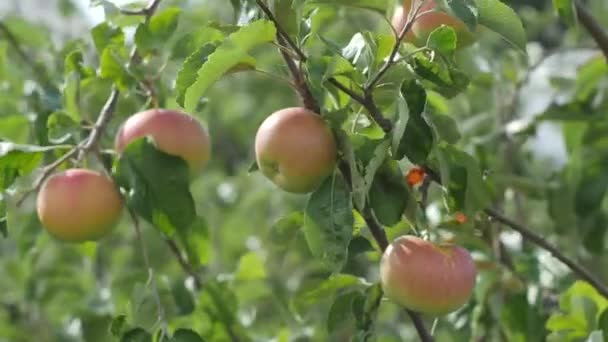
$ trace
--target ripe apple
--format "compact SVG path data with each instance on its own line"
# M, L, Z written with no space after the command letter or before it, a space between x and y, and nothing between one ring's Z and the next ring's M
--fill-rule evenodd
M403 236L396 239L385 251L382 257L380 265L381 282L386 296L395 302L413 311L436 315L442 315L458 309L470 299L475 283L477 272L474 262L467 250L452 244L441 244L437 245L413 236Z
M43 184L37 198L37 211L39 219L48 232L63 241L77 243L97 240L110 233L120 218L123 206L122 198L112 180L100 173L84 169L70 169L50 176Z
M337 146L331 130L320 116L313 112L301 107L281 109L267 117L258 130L255 139L255 151L257 164L262 173L279 187L288 192L297 193L307 193L312 191L321 184L324 179L331 174L335 167L337 155Z
M430 34L436 29L443 25L449 26L453 28L457 36L457 48L462 48L470 45L475 42L476 37L467 27L465 23L459 19L447 13L440 11L431 12L420 16L420 14L434 9L437 7L435 0L423 0L425 1L418 13L419 15L412 27L412 32L415 37L415 42L420 46L425 45ZM404 0L403 5L402 13L403 22L400 27L403 27L407 18L407 14L413 9L417 8L421 0Z
M130 142L142 137L150 136L154 139L159 150L184 159L189 165L190 173L193 177L199 174L209 161L211 152L209 133L195 117L178 111L162 109L152 109L135 114L128 118L121 127L115 139L115 148L118 153L122 152Z

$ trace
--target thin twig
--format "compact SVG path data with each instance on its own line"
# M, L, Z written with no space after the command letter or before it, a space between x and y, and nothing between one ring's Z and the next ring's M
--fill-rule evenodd
M502 214L491 208L486 208L484 211L488 216L520 233L525 239L550 252L552 256L559 260L567 266L582 279L586 281L590 284L601 294L608 299L608 287L603 282L598 279L589 271L581 265L563 254L558 248L553 246L549 242L526 227L506 217Z
M38 191L44 182L59 166L73 157L81 150L82 145L78 145L56 160L52 163L44 167L41 174L30 189L26 191L16 203L17 206L21 206L28 196L33 193Z
M293 40L284 28L282 27L277 19L269 8L263 0L256 0L256 2L268 18L274 23L279 35L284 39L287 44L298 56L301 61L306 61L307 57L304 53Z
M593 16L585 6L578 0L575 1L575 6L578 19L585 28L596 42L601 49L608 62L608 33L601 25Z
M202 286L202 281L199 274L196 271L191 265L183 256L177 244L174 240L170 239L166 239L167 244L172 252L175 256L178 262L185 273L192 277L194 284L196 290L200 290Z
M421 0L415 10L409 13L406 23L402 29L396 37L396 40L392 50L387 61L383 65L377 74L371 79L366 87L366 93L371 91L373 88L382 77L391 67L395 63L395 58L404 39L406 35L411 29L414 23L419 17L419 13L425 1ZM421 13L420 16L425 14L431 11L426 11L428 12Z
M340 90L344 92L357 102L358 102L367 110L369 114L376 123L382 128L385 133L389 133L393 127L392 122L388 119L385 118L381 112L377 107L371 93L366 93L362 96L351 90L333 77L327 79L330 83Z
M142 235L141 229L138 218L134 211L128 210L133 223L134 229L136 233L136 237L141 247L144 264L148 273L148 283L152 288L152 292L155 299L157 305L158 315L158 321L160 322L163 333L166 334L168 329L167 328L167 324L165 316L164 308L161 301L156 279L153 268L151 267L148 250Z
M102 136L114 113L120 93L116 86L113 86L110 94L104 105L96 122L91 131L89 136L75 147L52 163L44 167L41 175L35 182L33 187L24 193L22 197L17 201L17 205L21 205L30 194L38 191L46 179L62 164L78 154L77 160L81 160L86 152L97 149ZM33 70L37 70L36 64L32 62L21 48L19 43L16 38L4 24L0 22L0 31L4 31L11 43L19 54ZM128 66L129 66L138 60L137 50L134 48L131 54ZM147 7L156 10L161 0L152 0ZM147 17L147 21L152 16L154 12L148 12ZM49 80L47 83L52 84ZM40 73L37 75L45 75Z

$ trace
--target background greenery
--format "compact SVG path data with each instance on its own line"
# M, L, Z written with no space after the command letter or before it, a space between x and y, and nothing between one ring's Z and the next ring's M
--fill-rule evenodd
M354 215L354 237L348 246L348 256L338 270L312 254L301 229L307 197L285 194L250 168L253 162L253 141L258 125L273 111L300 103L288 84L289 74L275 46L257 43L250 51L258 71L227 74L205 92L192 113L206 123L213 140L213 162L190 187L200 222L177 242L195 256L201 290L180 266L161 232L142 219L143 238L154 274L151 281L127 213L113 235L97 243L71 245L59 242L42 230L35 214L35 194L18 206L17 201L35 184L41 163L48 163L85 138L115 83L122 92L116 111L101 144L111 149L114 132L125 118L152 105L180 109L180 82L174 82L187 57L215 35L224 36L262 16L253 1L163 1L156 24L134 39L146 59L128 71L124 68L134 28L142 18L121 15L109 1L94 1L106 12L106 21L73 39L66 39L22 14L0 13L0 186L3 191L0 248L0 341L142 341L166 324L172 334L178 329L190 329L209 341L340 341L370 337L378 341L409 341L418 339L407 314L395 304L384 300L379 308L367 306L377 293L379 253L361 217ZM552 1L504 1L516 10L528 34L527 55L487 29L474 46L455 54L458 67L469 77L469 86L428 84L427 120L434 122L432 164L442 150L452 166L479 168L484 178L464 180L464 203L437 185L430 186L426 209L386 224L389 238L412 232L414 226L438 239L451 239L471 249L481 268L473 299L461 310L442 318L423 317L438 341L601 341L608 338L608 301L547 253L484 215L468 192L483 188L488 204L525 225L608 283L607 229L608 145L608 66L595 43L567 12L560 19ZM311 33L303 48L313 57L310 78L315 96L330 101L314 72L328 72L321 57L345 54L342 79L355 80L382 63L369 53L378 50L356 36L361 31L382 42L391 32L386 19L397 4L393 1L299 1L292 5L319 7L308 17ZM374 145L384 135L377 125L354 119L359 108L341 94L335 116L342 113L353 126L352 140ZM403 109L397 86L376 96L387 117L395 120ZM274 2L290 32L304 31L289 9L292 1ZM591 0L584 4L604 27L608 27L608 2ZM58 1L57 16L82 16L69 0ZM403 64L388 76L392 80L408 78ZM157 287L164 314L160 322L153 288ZM374 209L396 202L390 190ZM184 330L174 336L175 341L197 341ZM147 180L158 184L174 167L158 173ZM467 212L468 222L459 225L454 218L457 211ZM405 157L400 163L400 176L413 165ZM410 141L415 151L425 150L423 139ZM101 168L96 158L86 158L88 167ZM409 197L421 199L418 188L406 191ZM346 6L361 3L383 11ZM195 73L201 66L186 67L186 73ZM136 157L146 145L130 151ZM140 180L123 185L138 188ZM185 227L173 226L164 229L182 231Z

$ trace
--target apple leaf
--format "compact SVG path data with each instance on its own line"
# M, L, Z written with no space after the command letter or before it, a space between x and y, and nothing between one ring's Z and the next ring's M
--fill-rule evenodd
M435 50L446 56L451 55L455 50L457 46L457 36L453 28L445 25L442 25L436 29L432 31L427 40L427 47L431 49Z
M135 328L128 331L123 334L120 340L120 342L152 342L152 336L142 328Z
M117 160L113 168L114 177L118 185L125 190L128 206L138 214L167 236L174 236L176 232L188 229L195 223L196 219L194 200L189 190L189 169L185 161L181 158L169 155L157 149L151 138L140 138L129 144L125 150Z
M486 183L483 179L481 171L477 162L472 156L449 145L442 144L435 149L435 153L439 161L440 167L441 180L447 190L447 203L453 211L459 211L468 216L488 205L490 200L490 195L488 187Z
M411 60L413 70L418 76L425 87L429 90L434 90L447 98L452 98L466 90L470 82L470 81L466 74L450 65L435 60L431 60L426 57L421 55L418 55Z
M478 22L479 11L476 4L474 0L453 0L448 2L449 6L454 15L463 21L471 32L475 32Z
M521 20L513 9L498 0L475 0L479 12L478 23L486 27L501 36L511 44L525 53L526 51L527 36Z
M387 160L378 171L372 185L369 195L369 201L376 217L383 225L390 226L397 224L401 219L402 215L410 202L413 198L410 193L403 179L398 163L393 160Z
M306 240L313 255L334 271L340 271L347 259L348 246L352 237L352 231L354 222L352 198L344 180L340 174L334 173L333 177L328 177L324 182L310 197L306 205L304 223L304 232Z
M568 25L573 26L576 24L576 8L575 4L573 0L553 0L554 7L559 15Z
M427 99L425 90L416 80L411 80L403 83L401 87L401 93L407 103L409 110L409 117L402 137L398 146L395 158L400 160L405 156L413 163L420 164L426 160L433 146L433 137L432 130L423 115Z
M159 49L163 47L171 37L177 28L179 16L181 12L180 8L170 7L158 13L151 18L149 22L142 23L137 28L135 35L135 43L140 52L147 52Z
M240 63L252 60L248 52L255 47L263 43L270 42L275 38L276 30L272 22L265 20L258 20L240 29L226 38L208 57L196 74L196 80L189 86L185 92L183 103L186 110L190 112L194 112L200 99L208 89L212 85L231 69Z
M197 333L192 330L188 329L180 329L176 330L173 336L169 341L170 342L204 342L204 340Z
M355 7L372 10L380 13L384 14L392 3L392 1L386 0L311 0L306 3L312 6L325 5L329 5L346 6Z

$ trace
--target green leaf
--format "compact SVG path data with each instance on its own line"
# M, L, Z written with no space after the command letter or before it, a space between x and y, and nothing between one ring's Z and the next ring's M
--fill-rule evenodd
M425 161L433 147L433 137L432 130L423 115L426 104L426 92L422 86L414 80L403 82L401 89L401 93L407 103L409 110L409 118L395 156L396 159L402 159L405 155L412 163L421 164Z
M608 190L608 174L605 169L608 169L608 155L603 156L596 151L592 151L583 162L583 165L580 171L580 181L576 189L575 202L575 208L576 212L579 217L585 217L600 209L602 201Z
M608 308L607 308L603 310L603 311L600 315L598 321L598 326L602 331L605 337L608 337Z
M152 342L152 336L142 328L135 328L124 333L121 338L119 342Z
M125 37L123 31L119 28L114 27L110 26L107 22L103 22L96 26L91 30L93 41L98 53L102 53L107 47L112 45L117 46L125 46Z
M197 81L197 72L207 61L210 55L216 51L217 47L217 43L208 43L203 45L185 60L177 75L175 90L177 94L177 102L183 105L188 88Z
M8 237L7 211L5 198L1 198L0 201L0 235L5 238Z
M355 298L362 297L362 293L355 291L348 292L337 295L329 311L327 319L327 329L329 333L336 331L350 324L353 324L355 319L352 308Z
M179 329L177 330L176 330L173 336L169 341L172 342L204 342L204 340L195 331L188 329Z
M367 288L363 297L356 298L353 304L353 312L357 320L358 336L360 341L367 341L373 333L375 319L382 300L383 292L381 285L378 283Z
M447 2L452 12L455 16L463 21L471 32L475 32L477 27L478 21L479 11L476 4L474 0L453 0Z
M406 185L397 162L393 160L386 160L382 167L378 171L372 185L369 195L369 199L370 205L373 210L376 217L384 226L392 226L396 224L400 221L403 214L408 205L414 200Z
M353 207L349 191L341 175L335 173L332 177L328 177L322 185L310 196L305 210L304 231L306 240L313 255L334 271L339 271L347 259L348 246L352 237L354 219L352 211Z
M264 263L262 259L254 252L250 252L240 257L239 265L237 271L235 275L236 279L246 281L257 280L266 278L266 273Z
M276 33L275 25L269 21L263 20L258 20L240 29L226 38L213 53L209 55L206 61L198 71L196 81L190 86L186 90L183 103L186 111L194 112L200 99L211 85L221 78L228 71L238 64L251 59L248 52L255 47L263 43L270 42L274 40Z
M211 256L211 243L209 235L209 228L205 219L199 216L197 216L189 227L181 232L179 236L180 241L184 247L190 264L196 267L207 264Z
M104 49L100 57L100 75L102 78L112 80L117 87L121 90L127 90L135 81L126 68L126 64L128 59L127 51L124 46L117 46L111 45Z
M478 23L486 27L500 35L518 49L525 53L527 40L526 32L520 19L514 10L498 0L475 0L479 12Z
M553 5L561 19L562 19L570 26L575 26L577 21L576 18L576 8L573 0L553 0Z
M160 12L155 14L147 23L143 23L138 26L135 35L135 42L140 52L148 52L161 49L172 36L177 28L179 16L181 12L180 8L170 7Z
M450 55L456 50L457 44L457 36L453 28L445 25L441 25L441 26L431 32L429 36L426 44L428 48L435 50L445 55Z
M179 280L174 281L171 287L171 291L175 304L177 308L177 315L182 316L189 315L193 313L195 309L195 303L192 294L186 287L183 280L179 279Z
M447 65L438 61L432 61L426 57L419 54L412 58L412 67L415 72L421 79L425 86L431 90L433 90L448 98L452 98L466 90L469 84L469 78L461 71L449 65Z
M126 323L126 319L127 319L126 315L122 314L124 315L120 315L113 318L110 324L110 331L113 337L120 337L122 334L124 330Z
M312 7L320 5L345 6L356 7L376 11L384 15L392 2L387 0L311 0L306 3Z
M65 143L74 137L78 138L81 128L79 124L73 120L70 116L65 113L61 112L57 112L50 115L47 120L47 126L49 141L53 142L58 144Z
M431 112L426 112L425 117L428 121L436 133L437 137L442 140L450 144L454 144L460 140L461 136L457 123L453 117L447 115L439 114Z
M363 279L347 274L336 274L331 276L313 289L305 291L294 299L294 303L297 308L303 308L307 306L315 304L324 299L326 299L332 296L340 290L349 289L356 289L366 285Z
M472 156L449 145L439 145L435 151L440 164L442 185L447 188L448 204L452 210L462 212L468 216L472 216L476 211L486 207L490 201L490 196L488 187L486 183L483 179L481 171L477 162Z
M304 223L304 214L299 211L290 214L279 219L272 227L270 233L270 237L272 241L276 244L281 244L285 243L293 238L296 233L300 230Z
M0 116L0 139L23 144L27 143L32 129L32 125L30 121L27 116L23 115L9 115L5 116Z
M45 147L26 145L19 145L7 142L0 142L0 192L5 190L11 186L17 178L31 173L40 163L45 152L55 149L55 147Z
M560 296L559 305L561 311L553 313L546 323L546 328L551 331L556 332L566 332L569 340L574 339L582 338L588 335L596 326L599 319L601 319L602 312L608 308L608 300L601 295L588 283L581 281L576 281L567 291Z
M113 168L114 177L118 185L126 191L127 205L138 214L167 236L173 236L177 231L182 235L187 235L189 229L197 219L194 202L189 189L189 182L190 178L188 166L183 159L162 152L156 148L151 138L140 138L129 144L122 154L117 160Z
M193 54L202 47L208 43L218 43L224 40L224 34L221 30L211 27L202 27L179 38L173 47L171 58L186 58ZM199 66L193 73L200 68L200 64Z

